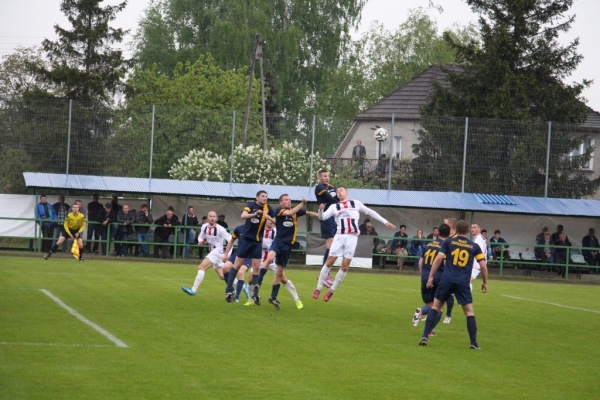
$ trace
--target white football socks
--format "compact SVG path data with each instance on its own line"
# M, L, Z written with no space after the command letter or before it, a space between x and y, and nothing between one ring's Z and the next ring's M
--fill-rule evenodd
M337 273L335 277L334 282L331 288L331 290L332 292L336 290L338 286L339 286L346 276L347 274L347 272L340 269Z
M203 270L198 270L198 273L195 279L194 284L192 288L193 292L196 292L203 280L205 275L205 271Z
M330 272L331 268L326 266L327 265L323 265L323 266L320 273L318 282L317 286L317 290L321 291L323 286L323 284L327 278Z
M295 287L291 280L288 279L287 283L284 285L288 291L289 291L293 298L295 302L299 300L299 297Z

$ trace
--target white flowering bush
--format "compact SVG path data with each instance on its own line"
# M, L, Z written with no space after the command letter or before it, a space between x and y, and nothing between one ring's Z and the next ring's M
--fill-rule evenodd
M275 185L303 186L309 184L311 156L308 151L302 148L297 141L291 142L284 142L278 147L273 147L264 152L260 146L249 146L245 148L240 144L234 151L234 160L233 183L253 183ZM226 159L211 152L203 150L193 150L186 156L176 162L169 171L170 176L177 179L192 179L212 181L225 181L229 179L229 163ZM319 169L329 169L329 165L317 152L312 156L314 160L313 171L313 184L316 180L316 176Z
M209 150L203 149L193 149L185 156L172 165L168 172L171 177L175 179L184 180L219 181L225 181L224 177L229 177L229 162L223 157Z

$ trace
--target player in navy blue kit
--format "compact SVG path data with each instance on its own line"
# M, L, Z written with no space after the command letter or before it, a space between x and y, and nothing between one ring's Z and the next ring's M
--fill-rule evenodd
M298 230L297 218L306 215L318 218L318 214L313 212L304 210L306 200L304 197L301 202L292 209L290 195L284 194L279 197L280 206L276 210L276 229L277 233L269 251L275 253L275 261L277 268L273 282L271 295L268 302L278 310L280 309L280 303L277 299L282 280L285 280L284 269L287 265ZM298 309L304 308L299 298L295 302ZM285 286L292 283L288 278Z
M428 289L427 284L432 264L441 248L443 242L450 234L450 226L446 224L441 224L439 227L439 233L438 238L428 244L424 251L424 252L419 261L419 269L421 272L421 292L422 300L424 304L421 308L417 308L412 320L413 326L418 326L422 315L427 315L433 304L435 292L439 284L443 270L443 263L434 275L433 286ZM438 312L438 317L436 323L440 320L442 314Z
M260 273L260 264L262 257L262 240L267 218L274 221L275 213L271 206L267 205L268 196L266 191L262 190L257 192L255 201L247 203L246 207L242 211L241 218L245 220L246 229L239 242L236 254L236 259L233 268L238 270L245 258L252 258L252 280L254 283L253 288L252 299L256 305L260 305L260 300L258 296ZM228 283L226 298L226 302L231 302L235 299L231 277L230 278L231 284ZM226 250L230 250L229 243Z
M452 294L456 295L456 300L462 307L467 319L467 327L470 338L470 349L480 350L477 340L477 328L472 301L472 294L470 288L470 280L474 259L479 263L483 282L482 291L487 293L487 280L488 276L485 256L479 245L467 238L469 231L469 225L466 221L462 220L456 224L456 236L446 239L443 243L433 263L426 286L429 288L433 287L434 276L445 258L445 264L440 283L436 291L434 301L426 320L424 332L418 345L427 346L428 335L432 332L439 313L445 302Z
M329 183L330 179L328 170L320 170L318 173L318 178L319 182L315 188L315 194L318 205L325 204L324 211L327 210L330 205L339 203L335 187ZM326 220L322 220L320 223L321 238L325 239L326 243L326 249L323 260L323 265L327 260L332 242L335 235L337 226L334 218L332 217Z

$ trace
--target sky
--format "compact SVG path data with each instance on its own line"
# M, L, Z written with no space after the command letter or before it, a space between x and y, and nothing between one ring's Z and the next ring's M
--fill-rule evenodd
M0 57L12 53L17 46L26 46L39 45L44 38L56 39L53 27L56 24L69 29L68 22L60 10L60 0L0 0ZM560 37L561 44L566 44L578 37L581 40L577 51L585 57L575 72L566 79L567 83L580 82L584 79L596 81L584 93L588 106L600 113L600 54L596 42L600 35L600 26L598 19L600 12L600 0L574 0L574 4L569 13L577 15L570 31ZM374 20L381 22L386 29L393 31L405 20L409 10L420 7L428 9L431 0L368 0L364 8L360 28L352 34L356 38L369 29ZM434 4L443 6L442 14L430 7L428 13L438 21L438 27L441 32L454 24L465 25L471 22L477 22L477 16L472 13L464 0L432 0ZM150 0L129 0L127 6L117 17L112 26L132 30L123 47L127 52L130 48L129 43L140 19ZM117 4L119 0L106 0L105 4Z

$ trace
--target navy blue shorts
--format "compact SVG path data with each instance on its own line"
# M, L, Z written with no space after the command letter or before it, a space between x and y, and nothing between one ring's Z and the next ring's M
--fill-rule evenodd
M249 258L245 258L242 264L242 265L246 265L247 267L251 267L252 263L252 260ZM235 263L236 256L236 252L232 252L228 260L230 262L233 264Z
M421 282L421 290L422 300L425 304L433 302L438 286L435 282L432 288L427 288L426 285L427 281L426 280Z
M439 270L434 276L433 283L433 287L429 289L429 288L425 287L429 277L429 271L423 271L424 276L421 277L421 289L422 299L424 303L428 303L433 302L437 288L438 288L441 278L441 274Z
M451 295L454 294L458 303L461 305L472 304L472 295L469 282L465 283L457 283L447 282L442 280L439 285L436 291L435 296L436 299L446 302Z
M320 221L321 237L321 238L325 239L332 238L335 236L337 229L337 225L334 217L332 217L328 219L323 221Z
M292 245L289 243L279 241L275 239L270 247L270 251L274 251L276 255L275 260L276 265L281 265L282 267L286 267L290 257L292 249Z
M242 258L262 259L262 242L248 239L244 238L240 238L236 252L236 256Z

